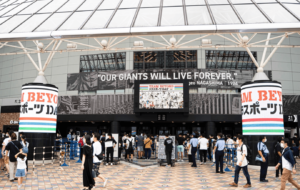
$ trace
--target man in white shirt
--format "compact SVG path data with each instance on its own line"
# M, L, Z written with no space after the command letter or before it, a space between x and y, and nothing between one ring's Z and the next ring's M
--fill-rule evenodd
M209 143L208 139L206 139L201 133L200 138L198 141L198 147L200 151L200 160L201 164L200 162L201 166L203 164L203 160L202 158L204 155L204 165L206 162L207 152L208 146L209 148Z
M296 174L296 165L294 157L292 152L288 146L289 141L288 139L284 139L284 149L281 157L278 164L276 165L275 169L278 170L278 168L281 164L282 165L283 171L281 179L281 190L284 190L286 185L286 181L288 181L294 186L298 189L300 189L300 185L293 179L292 174Z
M107 183L107 179L106 179L102 176L101 176L99 171L101 162L97 157L96 155L98 155L102 153L102 147L99 141L100 137L100 134L97 132L95 132L93 138L94 143L93 144L93 169L94 175L93 175L95 182L97 177L103 180L104 182L103 187L105 187Z
M248 165L248 161L246 157L247 155L247 147L244 143L243 145L244 137L241 135L240 135L236 138L239 140L239 144L237 148L237 162L235 170L235 175L234 182L229 184L230 185L234 187L238 187L238 182L240 170L242 169L245 176L247 180L247 184L242 187L247 188L251 187L250 174L249 176L247 165Z
M228 138L226 142L227 148L232 149L230 148L235 148L233 146L234 142L232 138L231 140L231 135L227 135L227 139Z

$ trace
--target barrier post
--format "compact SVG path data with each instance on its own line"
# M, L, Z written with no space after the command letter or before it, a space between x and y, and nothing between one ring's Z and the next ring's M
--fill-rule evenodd
M52 166L54 163L54 146L52 146Z
M71 160L75 160L74 157L74 151L75 153L74 148L75 148L74 145L74 141L70 141L70 154L69 159Z
M75 142L74 148L75 152L75 156L73 157L80 157L78 155L78 151L77 146L78 148L78 142L76 140Z
M230 172L233 171L228 168L229 163L229 159L231 151L229 147L229 146L233 146L232 145L228 145L227 143L226 148L226 157L225 155L226 162L226 166L225 170L226 172Z
M81 148L82 147L78 146L79 150L79 158L77 162L75 163L82 163L80 155L81 155Z
M35 154L36 148L37 147L34 147L33 160L33 173L35 176L35 156L36 152Z
M65 146L65 150L64 159L64 163L60 166L70 166L66 164L66 153L67 155L66 150L67 152L66 147L66 143Z
M43 165L44 167L45 154L45 147L43 147Z

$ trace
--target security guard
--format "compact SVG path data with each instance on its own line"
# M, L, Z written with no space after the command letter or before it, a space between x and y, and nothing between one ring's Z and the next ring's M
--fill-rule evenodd
M257 145L258 152L261 157L263 161L264 162L261 162L260 179L261 182L268 182L268 180L266 180L267 173L268 167L268 159L269 151L266 145L264 144L268 141L267 140L266 136L260 136L259 139L260 140Z
M223 172L223 159L224 155L225 141L222 137L222 134L220 133L218 133L217 136L218 139L214 148L213 153L215 154L216 168L216 173L220 173L223 174L226 172ZM219 164L220 166L220 172L219 169Z
M197 167L195 157L195 155L197 151L198 140L196 135L191 135L191 139L190 142L192 157L193 165L190 167Z

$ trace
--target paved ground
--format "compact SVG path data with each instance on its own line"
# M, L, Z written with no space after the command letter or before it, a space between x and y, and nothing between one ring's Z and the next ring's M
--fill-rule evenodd
M123 190L136 189L134 190L159 189L186 190L207 189L243 189L242 187L246 182L246 181L241 171L240 184L241 187L235 188L229 187L228 183L233 181L233 172L228 172L225 174L215 174L211 163L197 167L199 168L191 168L189 163L177 163L176 167L168 168L155 166L145 167L141 167L123 162L119 165L113 166L105 166L101 165L101 170L102 175L109 179L106 189L102 187L102 182L97 182L96 189ZM64 167L64 171L59 169L58 164L52 165L38 166L37 169L36 176L30 171L24 183L26 185L21 189L36 189L40 190L63 189L82 189L82 172L80 169L80 164L78 164L73 161L70 167ZM269 178L269 183L260 183L258 178L259 176L259 171L255 170L250 170L252 189L262 190L267 189L280 189L280 182L274 178L274 171L269 171L268 180ZM0 176L0 189L9 190L17 189L17 182L11 183L5 175L1 171ZM300 184L300 170L294 177ZM288 183L286 190L295 189Z

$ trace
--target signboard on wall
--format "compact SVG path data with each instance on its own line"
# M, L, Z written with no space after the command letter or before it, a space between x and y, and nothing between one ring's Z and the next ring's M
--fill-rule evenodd
M241 87L242 111L243 135L284 135L283 113L282 98L282 88L280 82L270 81L258 81L246 83Z
M54 85L34 83L31 83L23 85L22 90L21 103L19 123L19 132L38 133L56 133L57 110L58 94L58 88Z

